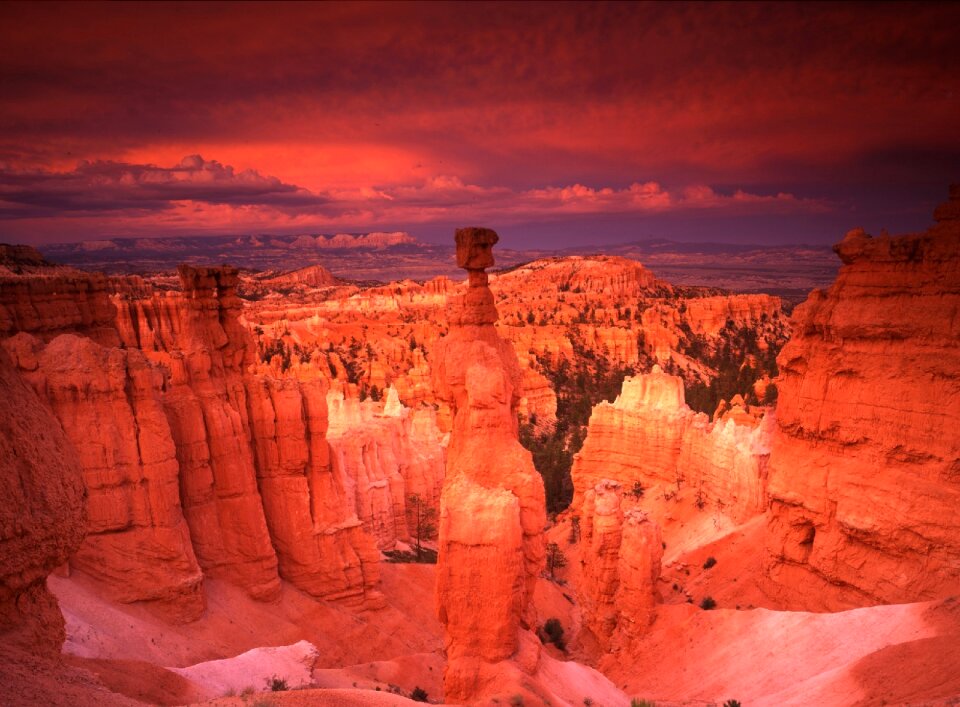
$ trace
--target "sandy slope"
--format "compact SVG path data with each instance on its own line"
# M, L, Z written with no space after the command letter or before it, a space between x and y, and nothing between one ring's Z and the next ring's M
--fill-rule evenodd
M870 607L829 614L769 611L765 609L704 611L689 605L663 606L650 635L629 658L608 655L601 663L607 673L632 694L655 699L721 700L734 698L751 705L847 705L859 702L899 701L909 695L924 699L955 695L960 685L960 654L942 651L944 642L960 646L960 614L954 601ZM907 674L907 670L926 665L925 672Z

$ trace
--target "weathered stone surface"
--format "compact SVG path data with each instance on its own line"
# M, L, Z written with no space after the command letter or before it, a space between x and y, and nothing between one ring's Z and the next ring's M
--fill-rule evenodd
M663 550L659 527L642 511L636 508L623 509L621 483L603 479L585 494L582 509L581 541L582 581L580 596L582 601L584 626L592 632L605 653L641 635L653 620L659 595L657 588Z
M575 458L571 473L575 494L572 506L575 510L582 507L585 493L607 478L618 482L628 491L638 482L645 489L655 485L665 489L684 487L697 489L703 503L718 507L735 521L742 522L766 508L766 470L773 425L771 413L759 419L751 415L728 415L712 423L706 415L695 413L684 403L683 379L664 373L656 365L651 373L628 378L624 381L621 394L613 404L603 402L594 407L583 448Z
M0 538L0 642L6 648L23 650L35 656L51 659L58 655L65 636L64 621L56 601L46 586L46 577L75 551L83 537L85 529L83 487L77 455L58 422L29 386L21 380L4 352L0 349L0 389L3 393L3 405L0 411Z
M467 702L497 691L498 664L510 660L533 672L538 658L525 654L523 635L529 633L533 620L531 600L534 584L543 566L545 509L543 485L528 453L517 441L517 405L519 401L520 372L512 346L498 337L492 324L497 314L482 270L473 270L466 298L450 298L450 320L455 323L436 349L435 386L440 397L449 403L455 414L448 452L447 472L441 500L437 594L438 615L445 628L447 663L444 686L446 701ZM461 239L458 231L458 263L479 269L492 264L492 256L460 257Z
M835 249L844 263L834 284L826 291L815 291L794 313L794 336L780 354L778 424L771 455L769 489L772 504L768 539L770 591L786 602L815 609L832 609L879 602L908 602L945 596L960 591L960 525L956 512L960 498L960 222L948 217L958 197L953 189L950 203L938 210L939 224L917 235L870 237L861 230L851 231Z
M181 510L179 492L179 469L169 426L161 402L162 374L149 365L140 351L101 347L89 338L63 333L45 346L25 333L3 343L22 362L24 374L47 400L77 451L87 492L87 535L70 564L100 581L111 597L124 602L141 600L152 602L177 621L196 619L203 612L202 579Z
M371 536L364 531L352 508L341 476L332 468L330 450L326 437L327 427L326 383L321 377L302 381L257 376L247 379L250 419L256 453L258 483L270 536L277 553L280 575L301 589L317 597L359 599L372 605L382 601L377 588L379 580L379 555Z
M394 550L398 541L408 543L414 539L415 525L409 498L415 495L426 508L438 509L445 470L445 449L443 436L437 427L435 411L430 407L413 410L403 407L394 388L389 388L384 404L367 401L361 403L355 398L345 399L341 392L331 392L327 397L330 414L329 440L336 474L345 480L345 508L356 516L381 550Z

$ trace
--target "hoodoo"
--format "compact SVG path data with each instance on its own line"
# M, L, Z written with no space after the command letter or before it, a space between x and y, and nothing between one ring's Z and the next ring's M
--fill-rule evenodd
M485 270L494 264L492 248L499 238L493 230L469 227L456 232L457 264L468 271L470 285L463 295L449 297L448 307L451 331L438 345L434 372L437 394L452 406L454 418L441 503L437 589L438 614L445 631L447 662L444 685L446 702L469 702L499 693L518 670L531 675L537 667L540 646L531 630L533 588L544 562L545 489L528 452L518 442L517 409L520 398L520 369L512 346L498 336L494 326L498 316Z

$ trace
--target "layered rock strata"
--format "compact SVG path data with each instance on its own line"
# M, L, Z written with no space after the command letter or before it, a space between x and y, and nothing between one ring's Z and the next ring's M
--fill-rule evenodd
M58 422L29 386L21 380L4 353L0 350L0 388L3 392L3 405L0 411L0 512L0 652L21 651L40 658L53 659L58 655L65 636L64 621L56 601L46 587L46 577L75 551L82 540L85 528L83 487L77 455ZM4 697L16 701L16 694Z
M581 541L582 583L580 589L584 626L592 632L605 653L642 635L653 620L659 595L656 584L660 574L663 547L659 526L638 508L625 508L621 483L604 479L585 493L582 509Z
M435 389L455 412L448 452L446 477L441 498L437 592L438 615L444 627L447 662L444 684L446 701L469 702L498 691L503 670L520 669L532 674L538 662L539 643L530 630L534 620L531 600L535 582L543 567L545 510L544 488L530 455L518 442L517 413L521 373L512 346L499 338L493 325L498 315L484 269L493 265L492 246L499 240L493 230L469 228L456 231L457 263L469 273L469 287L463 295L452 297L448 307L452 330L435 348Z
M657 486L668 492L688 488L695 489L700 502L717 508L739 523L761 512L766 508L766 476L773 426L773 416L738 415L742 408L736 408L729 414L712 423L705 414L694 412L684 403L683 379L664 373L656 365L651 373L625 379L620 394L614 403L602 402L593 408L583 449L576 455L571 473L575 494L572 506L575 510L584 507L586 494L607 479L615 481L629 492L638 482L644 489Z
M367 533L375 539L380 550L394 550L398 542L409 543L415 539L416 523L410 502L421 503L428 508L438 509L445 470L445 440L437 426L435 410L429 406L412 410L401 405L396 389L389 388L383 404L371 401L361 402L355 398L345 399L342 392L331 392L327 398L330 415L329 440L335 472L342 478L346 490L345 507L353 509Z
M767 568L772 581L770 591L788 603L815 609L831 609L880 602L905 602L942 597L960 590L960 449L960 189L954 185L948 202L937 208L935 225L923 234L871 237L860 229L852 231L834 248L843 263L835 282L827 291L815 291L794 313L794 336L779 356L778 430L773 442L768 489L771 499Z
M377 545L349 504L341 504L350 482L333 470L327 440L326 384L320 377L279 379L254 367L256 346L241 321L235 268L182 268L180 292L152 290L136 278L32 278L1 283L2 324L8 336L2 343L21 374L53 411L77 451L87 494L90 532L71 560L72 566L94 577L114 600L151 602L174 620L191 620L203 611L202 576L220 577L245 588L256 599L272 599L279 593L281 576L314 596L362 599L375 606L379 601Z

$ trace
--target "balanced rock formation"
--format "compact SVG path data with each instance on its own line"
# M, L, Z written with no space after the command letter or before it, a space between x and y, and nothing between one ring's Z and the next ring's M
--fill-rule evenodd
M770 413L759 419L749 415L747 421L730 414L712 423L706 415L692 411L684 402L683 379L665 373L655 365L651 373L625 379L620 394L614 403L600 402L593 410L583 448L576 456L571 472L575 493L572 507L576 510L584 507L586 494L606 479L616 481L628 492L638 483L644 488L659 486L664 489L695 488L702 503L716 506L738 523L763 511L766 506L766 473L773 419Z
M960 187L953 186L947 203L936 209L937 224L922 234L872 237L860 229L852 231L834 248L843 263L835 283L826 291L815 291L794 313L794 336L779 356L778 432L773 441L768 488L772 504L768 538L770 591L790 604L816 609L832 609L881 602L906 602L942 597L960 590L960 433Z
M497 312L484 269L493 265L492 248L499 238L489 229L468 228L456 231L457 263L468 271L469 286L464 294L451 297L448 307L451 331L435 348L435 386L438 394L455 411L441 502L437 588L438 615L445 630L447 661L444 685L446 702L467 702L501 691L503 674L518 670L533 674L539 658L539 642L530 630L534 621L531 598L544 561L545 499L543 485L529 454L518 442L517 413L520 391L520 371L513 348L496 334Z
M77 455L58 422L29 386L21 380L4 353L0 349L0 388L3 392L3 405L0 411L0 494L4 500L0 507L0 651L17 650L51 660L58 655L65 636L64 621L56 601L46 587L46 577L78 548L85 530L83 487ZM5 699L17 700L16 695L6 695Z

